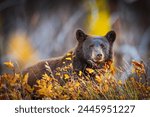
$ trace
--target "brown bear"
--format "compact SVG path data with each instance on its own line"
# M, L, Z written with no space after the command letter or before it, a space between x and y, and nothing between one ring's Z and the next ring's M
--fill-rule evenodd
M72 61L73 70L76 71L80 71L84 72L84 71L86 67L91 68L98 68L102 64L107 61L112 60L113 53L112 49L113 45L113 41L114 42L116 37L116 33L114 31L110 31L104 36L91 36L87 34L85 34L82 30L78 29L76 32L76 38L78 42L77 46L73 49L72 50L71 52L73 56ZM46 73L48 74L48 72L46 69L45 64L49 65L53 74L55 78L57 78L60 83L61 84L65 83L62 80L62 79L55 75L56 71L56 70L59 66L61 68L64 64L65 63L63 63L66 56L65 56L57 58L51 59L50 59L42 61L28 68L23 71L23 75L27 73L29 73L28 82L29 85L32 86L35 84L37 79L41 79L43 74ZM68 64L67 61L65 64Z

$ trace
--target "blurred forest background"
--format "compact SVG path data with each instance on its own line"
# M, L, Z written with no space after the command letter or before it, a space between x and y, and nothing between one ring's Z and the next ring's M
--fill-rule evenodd
M130 63L132 59L139 60L144 60L145 62L149 62L150 54L149 49L150 51L150 0L0 0L0 73L5 72L5 68L3 66L3 62L11 60L17 64L20 70L28 66L33 64L42 59L45 59L51 57L56 57L62 55L75 46L77 42L75 38L75 32L77 28L81 28L89 34L96 35L105 35L109 30L113 29L117 34L117 38L116 42L114 46L116 66L122 66L123 63Z

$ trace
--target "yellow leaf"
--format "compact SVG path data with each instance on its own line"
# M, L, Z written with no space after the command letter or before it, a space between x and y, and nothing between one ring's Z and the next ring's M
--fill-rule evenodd
M91 74L95 71L94 70L90 68L86 68L86 71Z
M39 86L40 83L40 80L36 80L36 82Z
M24 86L26 90L30 92L30 93L33 92L34 88L33 89L30 85L26 84L24 85L26 86Z
M16 73L15 72L15 77L20 78L20 74Z
M74 85L77 87L81 86L80 85L80 83L78 82Z
M100 76L96 75L95 78L95 79L98 83L102 83L102 80Z
M109 87L106 83L103 88L103 92L106 93L108 92L109 88Z
M71 60L71 58L69 57L67 57L66 60Z
M122 85L122 81L120 79L118 82L119 85Z
M82 71L79 71L79 76L82 76Z
M60 76L60 73L58 72L54 75Z
M68 66L68 67L72 68L73 66L71 62Z
M50 75L49 77L46 73L42 75L42 78L48 81L50 81L51 80Z
M28 79L29 75L29 73L25 74L25 75L22 82L23 85L27 84Z
M52 85L49 85L48 88L49 91L53 90L52 89Z
M67 79L69 79L70 78L68 74L64 74L64 78Z
M8 62L4 62L5 65L9 68L14 68L14 64L10 61Z
M103 81L106 83L109 81L105 80Z
M67 52L67 56L70 56L71 55L70 51L68 54Z

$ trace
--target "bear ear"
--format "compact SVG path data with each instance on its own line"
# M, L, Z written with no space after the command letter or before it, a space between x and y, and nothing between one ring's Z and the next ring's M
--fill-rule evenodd
M88 36L84 33L85 32L80 29L79 28L76 32L76 38L79 42L83 42L86 38Z
M116 35L115 31L110 31L104 36L107 38L108 42L112 44L115 40L116 39Z

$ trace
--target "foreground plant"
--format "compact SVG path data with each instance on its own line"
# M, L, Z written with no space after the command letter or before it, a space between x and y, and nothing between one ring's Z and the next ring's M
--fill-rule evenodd
M85 99L89 100L106 99L112 100L113 99L122 99L150 99L150 88L148 80L144 80L144 83L142 79L147 79L148 77L144 63L135 61L132 62L132 75L128 79L123 82L121 80L117 80L116 75L115 77L115 72L120 72L116 70L111 61L110 61L104 65L102 69L95 69L87 68L85 72L86 73L84 73L80 71L78 73L71 71L72 65L70 64L67 65L62 68L58 68L58 70L56 74L66 82L63 86L59 84L59 82L52 74L48 75L44 73L41 80L37 80L37 84L33 87L30 87L27 83L28 77L28 73L24 76L22 76L20 72L20 74L15 73L15 69L14 65L10 62L4 64L8 67L8 68L12 70L12 74L6 73L1 76L0 77L0 99L49 99L66 100L70 99L77 100ZM49 72L51 72L49 67L48 66L45 62L45 66Z

